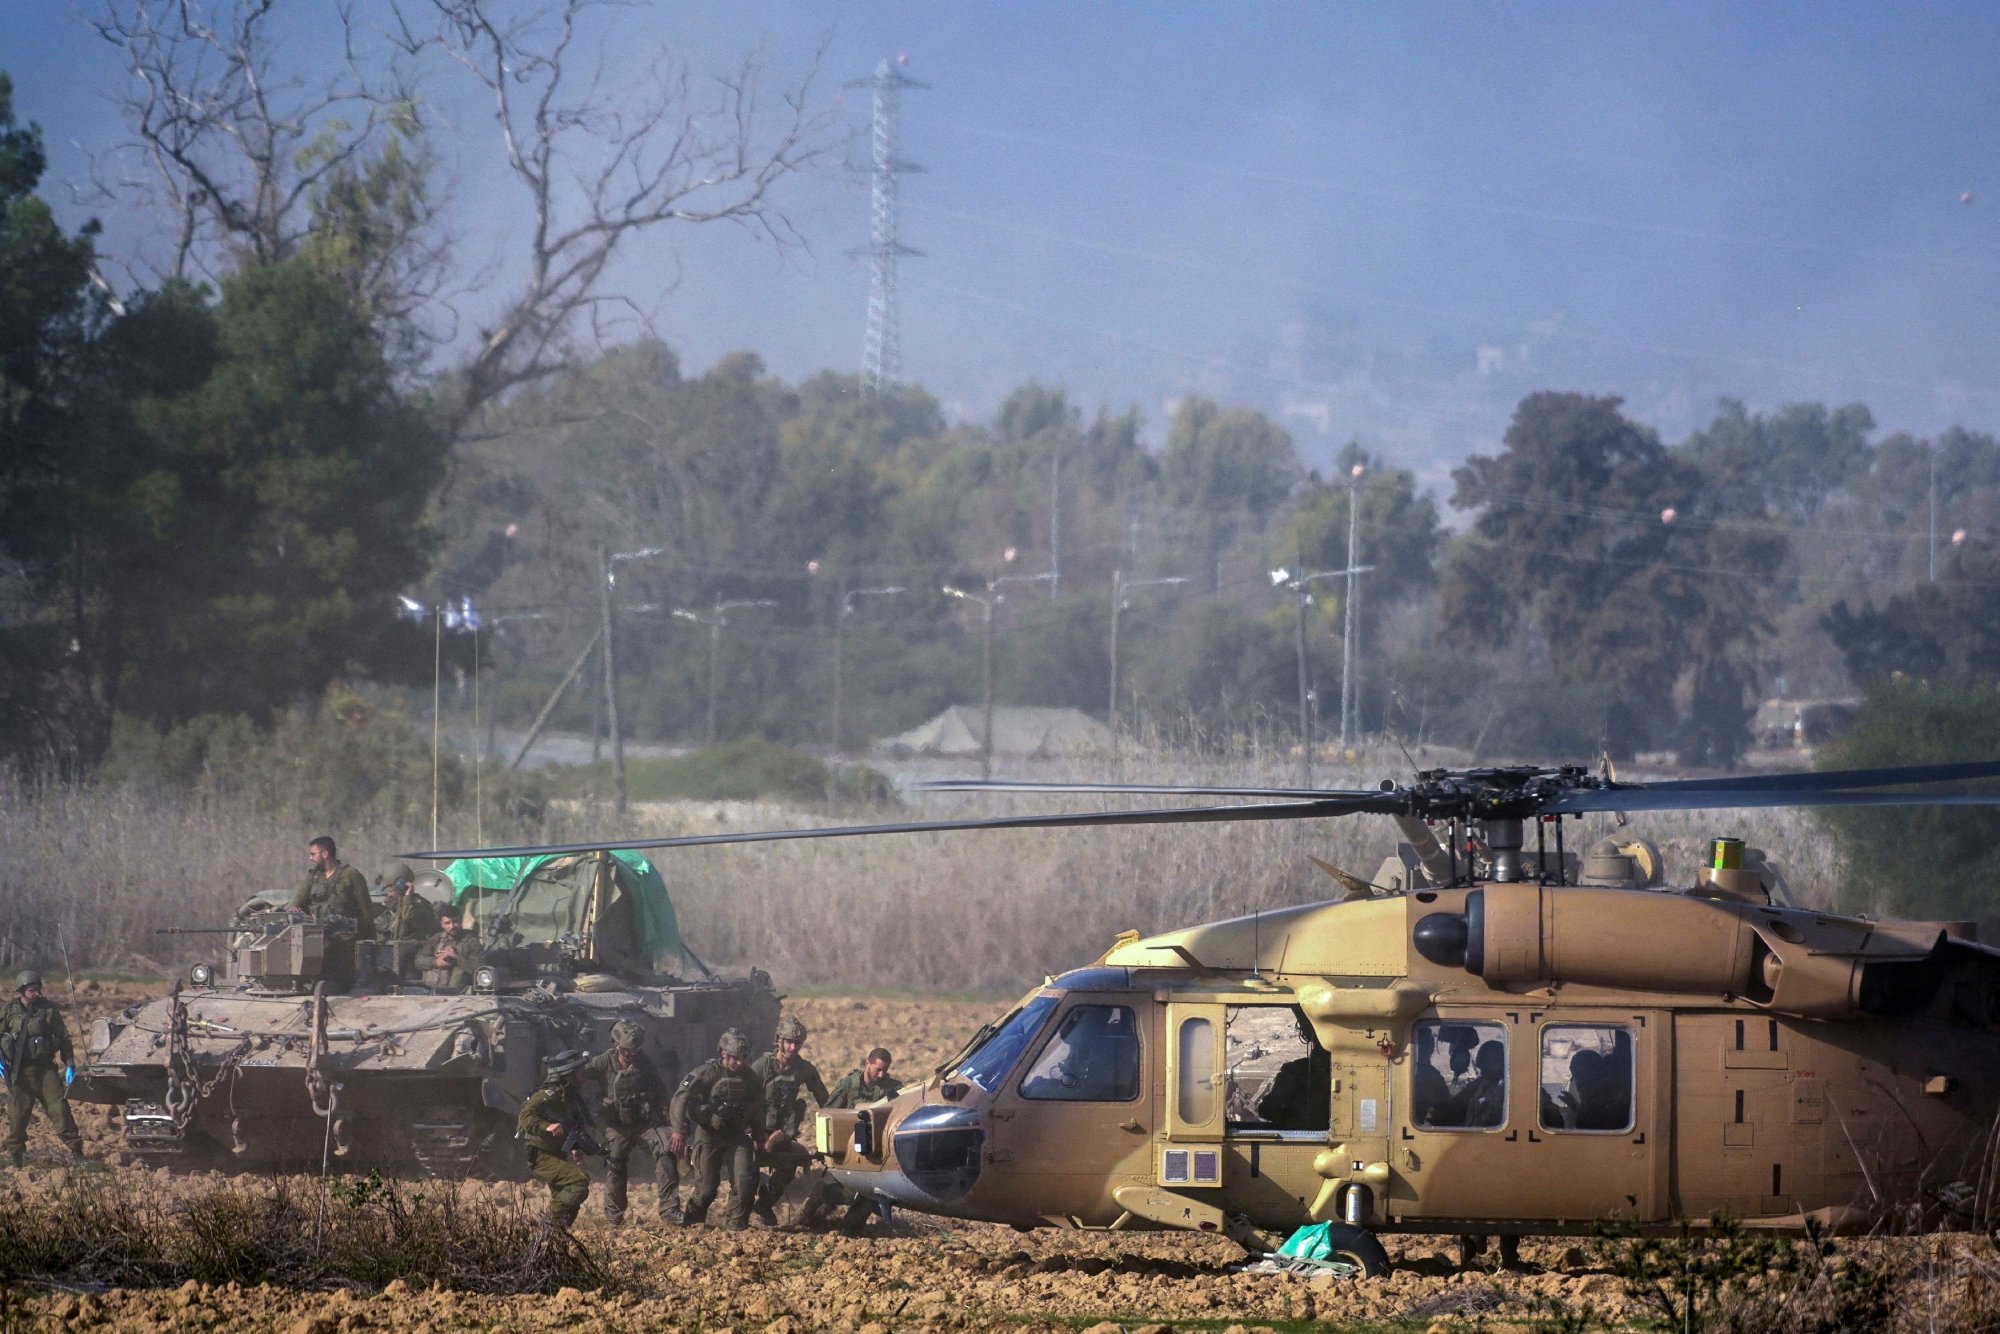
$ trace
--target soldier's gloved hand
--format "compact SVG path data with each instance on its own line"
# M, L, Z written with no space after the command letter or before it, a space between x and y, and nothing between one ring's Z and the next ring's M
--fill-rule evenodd
M66 1065L64 1070L63 1081L65 1088L69 1087L72 1083L75 1075L75 1067L73 1065Z
M669 1135L668 1142L668 1151L671 1156L678 1158L685 1157L686 1136L683 1132L676 1130Z

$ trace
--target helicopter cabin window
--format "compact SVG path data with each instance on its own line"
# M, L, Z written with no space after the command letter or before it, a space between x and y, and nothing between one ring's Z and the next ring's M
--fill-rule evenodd
M1225 1008L1226 1123L1229 1133L1304 1131L1324 1135L1330 1126L1331 1057L1318 1043L1302 1010L1295 1006L1251 1005Z
M1098 1102L1119 1102L1135 1100L1139 1093L1139 1045L1134 1011L1128 1006L1078 1004L1060 1019L1057 1029L1020 1083L1021 1096L1032 1099Z
M976 1041L971 1051L961 1060L953 1073L990 1092L1005 1080L1060 998L1051 994L1036 997L1012 1013L985 1037Z
M1411 1117L1417 1127L1436 1130L1482 1130L1502 1127L1507 1115L1507 1045L1505 1028L1501 1023L1460 1020L1426 1020L1414 1025L1411 1071Z
M1621 1025L1581 1024L1551 1024L1543 1029L1540 1068L1540 1123L1544 1130L1615 1133L1629 1131L1633 1125L1634 1089L1633 1035L1630 1029Z
M1211 1020L1193 1016L1182 1021L1178 1030L1177 1090L1176 1095L1180 1120L1191 1126L1207 1125L1214 1115L1213 1053L1213 1034Z

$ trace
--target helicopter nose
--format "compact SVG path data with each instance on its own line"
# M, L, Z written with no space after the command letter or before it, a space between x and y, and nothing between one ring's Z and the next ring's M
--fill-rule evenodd
M888 1152L882 1167L832 1166L832 1175L848 1188L912 1208L934 1211L964 1198L979 1181L986 1136L982 1114L977 1108L943 1105L918 1106L889 1130Z

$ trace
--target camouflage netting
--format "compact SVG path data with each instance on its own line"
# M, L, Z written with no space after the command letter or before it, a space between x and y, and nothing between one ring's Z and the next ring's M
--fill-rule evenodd
M589 911L597 868L596 853L552 856L462 859L443 868L456 888L454 904L483 920L502 910L511 913L513 929L531 942L554 941L566 934L582 934ZM650 859L635 851L612 852L612 885L596 925L600 953L609 958L628 951L656 967L675 968L694 964L678 930L676 914L664 880ZM496 895L508 902L504 910Z

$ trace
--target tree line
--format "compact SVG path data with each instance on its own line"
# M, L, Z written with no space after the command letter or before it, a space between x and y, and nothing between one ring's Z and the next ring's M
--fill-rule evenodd
M480 673L488 718L525 726L611 616L624 732L674 742L760 735L795 745L850 748L992 690L1001 703L1065 706L1201 747L1326 741L1349 663L1361 732L1497 755L1578 757L1671 748L1687 764L1736 764L1762 695L1823 696L1898 677L1990 689L2000 442L1957 428L1928 441L1880 431L1864 405L1795 404L1767 414L1724 401L1707 427L1670 444L1611 397L1549 390L1524 398L1501 440L1476 443L1439 496L1397 461L1350 443L1323 473L1307 466L1283 425L1255 409L1189 396L1155 427L1135 409L1076 404L1061 386L1021 384L988 422L953 422L918 384L865 393L855 376L828 371L788 384L746 351L694 373L655 337L589 346L579 335L606 257L565 252L607 231L715 218L778 220L769 193L820 144L817 114L799 102L735 197L698 216L677 193L563 239L556 138L520 164L524 189L546 209L522 286L470 354L440 369L425 321L438 282L422 131L382 89L351 92L380 115L232 178L200 158L202 139L154 127L183 225L177 264L117 301L105 289L93 226L65 234L39 192L46 157L0 74L0 741L15 766L79 776L103 759L117 725L169 731L224 713L267 727L346 681L429 689L438 670ZM448 27L477 9L431 7L458 51L515 50L536 33ZM437 640L435 618L399 615L404 604L477 608L481 632ZM556 705L560 725L601 728L601 691L577 688ZM129 25L105 32L143 65L152 44L195 39ZM708 123L671 104L657 124ZM1347 606L1349 551L1365 569Z

